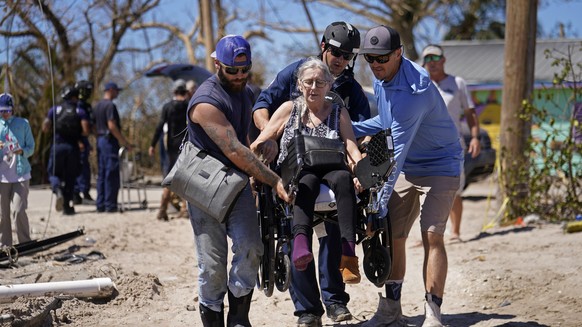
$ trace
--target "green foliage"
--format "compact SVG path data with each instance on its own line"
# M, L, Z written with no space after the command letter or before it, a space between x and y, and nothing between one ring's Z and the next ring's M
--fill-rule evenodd
M582 142L575 143L573 135L575 129L580 130L580 122L575 119L575 105L582 107L582 97L580 86L582 79L582 64L572 62L572 51L582 51L582 43L580 48L569 47L568 53L560 53L556 51L546 51L545 55L547 60L552 60L552 66L559 67L559 72L555 74L552 87L538 91L535 96L536 105L528 101L523 103L519 116L524 122L532 125L532 132L526 143L526 163L515 163L515 167L521 167L512 172L508 181L509 185L524 185L527 197L519 199L519 211L525 213L535 213L552 222L573 220L576 214L582 213ZM556 99L566 99L565 105Z

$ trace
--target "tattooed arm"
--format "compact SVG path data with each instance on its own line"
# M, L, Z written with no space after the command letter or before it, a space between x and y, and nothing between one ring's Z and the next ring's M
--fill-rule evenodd
M240 169L249 175L266 184L271 186L277 193L280 198L287 202L290 201L289 196L285 190L281 178L264 164L243 144L238 140L234 128L219 109L212 105L207 103L199 103L195 107L190 109L189 116L191 121L200 125L208 135L218 146L226 157L230 160Z

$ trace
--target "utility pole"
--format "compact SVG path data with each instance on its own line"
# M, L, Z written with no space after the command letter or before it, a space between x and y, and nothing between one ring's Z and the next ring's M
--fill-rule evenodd
M507 2L506 19L504 73L500 131L500 163L501 167L500 186L503 198L509 200L505 213L507 218L515 218L526 213L520 211L520 202L527 197L528 192L526 180L529 168L525 154L526 143L531 131L531 125L518 117L524 100L529 100L533 90L534 74L537 15L537 0L513 0Z
M213 23L212 17L211 0L200 0L200 9L202 21L202 32L206 53L205 60L206 68L211 72L215 71L214 63L214 59L209 56L214 50L215 46L214 41Z

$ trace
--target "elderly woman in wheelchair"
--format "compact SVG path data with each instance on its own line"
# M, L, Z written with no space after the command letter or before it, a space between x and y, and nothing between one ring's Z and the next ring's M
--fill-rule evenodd
M355 140L350 118L346 108L329 100L328 93L334 80L327 66L320 59L310 58L299 67L297 74L298 89L303 94L292 101L285 102L275 112L266 127L251 146L252 150L267 162L275 161L284 181L295 194L295 201L293 205L293 241L292 261L298 271L304 270L313 259L311 247L312 226L316 199L320 193L320 185L323 184L333 191L337 208L337 218L342 238L340 270L345 283L358 283L361 279L357 257L355 253L356 235L356 190L361 191L361 186L357 178L352 177L357 163L362 157Z

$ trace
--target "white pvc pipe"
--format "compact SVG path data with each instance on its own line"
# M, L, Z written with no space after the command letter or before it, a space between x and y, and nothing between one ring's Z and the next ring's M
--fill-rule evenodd
M89 280L67 281L42 283L28 284L0 285L0 303L10 303L20 297L35 297L48 296L67 295L77 297L84 297L103 298L110 297L117 288L110 278L97 278Z

